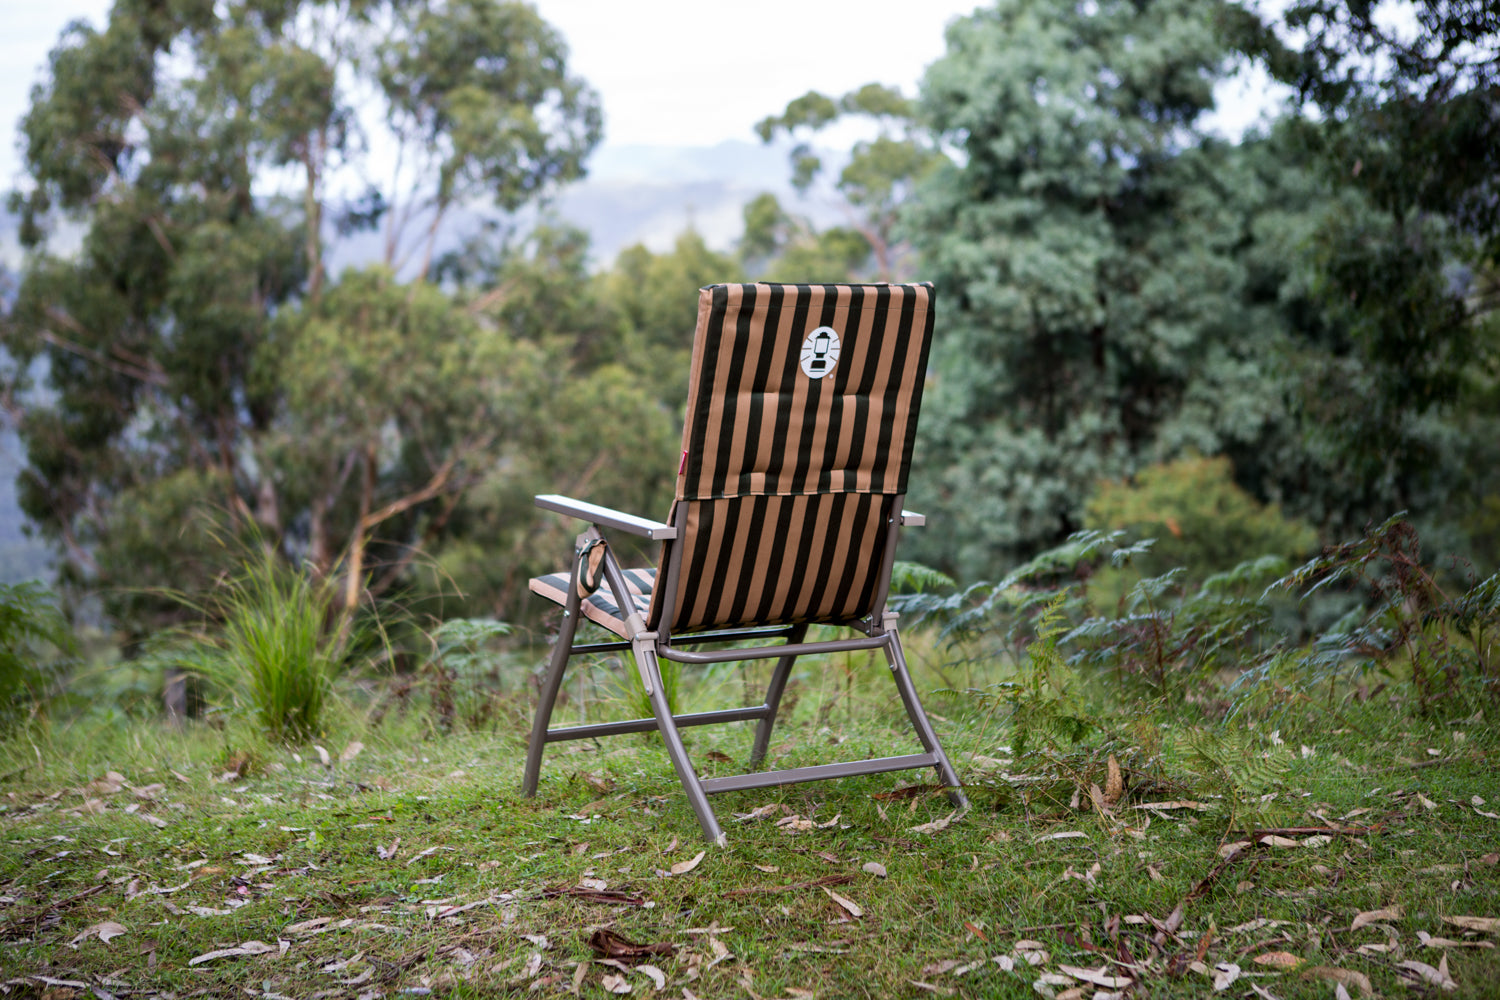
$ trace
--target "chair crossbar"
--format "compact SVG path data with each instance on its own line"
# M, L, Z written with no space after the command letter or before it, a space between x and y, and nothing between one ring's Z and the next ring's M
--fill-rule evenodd
M784 770L743 774L716 778L701 779L701 784L706 794L775 786L802 782L935 766L941 762L935 752L871 759L853 762L810 766Z
M752 639L787 637L794 630L794 626L779 626L774 628L694 634L675 637L675 641L682 645L695 645L722 642L742 641ZM595 643L577 644L570 647L569 655L573 656L631 649L632 643L624 640ZM771 647L779 650L783 647Z
M681 650L664 645L659 651L662 657L671 660L690 663L713 663L752 659L763 659L771 657L862 650L888 646L890 641L887 634L883 633L875 636L810 643L789 643L778 646L754 647L703 652Z
M548 730L544 739L549 743L577 739L657 731L660 725L655 717L648 718L562 727ZM769 706L763 705L674 716L673 721L679 727L731 722L765 718L769 711Z

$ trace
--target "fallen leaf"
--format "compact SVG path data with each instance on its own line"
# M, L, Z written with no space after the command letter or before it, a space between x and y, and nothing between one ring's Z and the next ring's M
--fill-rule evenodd
M1439 966L1435 967L1419 961L1411 960L1399 962L1397 968L1414 974L1417 979L1437 986L1446 991L1456 990L1459 986L1448 973L1446 965L1446 956L1444 956Z
M720 963L734 956L725 945L715 937L710 937L709 941L710 947L714 954L714 958L703 967L704 972L705 971Z
M1109 967L1104 966L1094 970L1079 968L1059 963L1058 969L1063 973L1077 979L1110 989L1119 989L1131 984L1132 979L1128 977L1110 975L1108 971Z
M320 745L314 745L314 749L318 756L322 765L326 767L331 766L331 759L328 751Z
M867 862L862 866L862 870L867 873L882 878L887 877L887 870L883 865L877 862Z
M102 941L107 944L115 937L128 933L127 928L116 922L109 921L93 925L87 928L72 939L69 944L75 947L84 940L96 936Z
M1215 992L1223 991L1239 979L1242 971L1237 964L1229 963L1219 963L1211 971Z
M1112 806L1120 800L1124 790L1124 785L1122 773L1119 763L1115 755L1110 754L1107 761L1108 774L1104 790L1104 798L1107 804Z
M1438 948L1472 947L1479 948L1492 949L1496 946L1492 942L1484 941L1461 941L1433 936L1424 931L1418 931L1418 938L1425 947Z
M769 803L744 814L735 814L736 819L744 822L762 819L780 812L782 807L779 803Z
M824 887L824 890L834 902L844 909L854 918L860 918L863 914L862 908L857 904L829 888Z
M1084 838L1088 835L1081 831L1062 831L1038 836L1035 841L1039 843L1045 841Z
M1303 963L1304 960L1297 956L1284 951L1273 951L1256 956L1251 960L1256 964L1283 969L1292 969Z
M656 990L660 990L664 988L666 984L666 977L664 972L660 969L652 965L644 964L636 967L636 971L649 977L653 982Z
M354 741L347 745L340 755L339 759L341 763L348 763L357 757L364 748L363 742Z
M1306 979L1318 978L1332 981L1346 986L1352 986L1358 989L1362 997L1374 997L1373 985L1367 976L1357 971L1333 967L1319 966L1308 968L1302 971L1301 978Z
M753 866L758 870L767 873L778 873L780 870L778 866L770 865L763 865L757 864Z
M1444 922L1466 929L1488 933L1500 933L1500 918L1471 916L1453 916L1443 918Z
M909 832L928 834L933 834L945 829L957 818L961 818L962 810L954 810L945 817L909 828Z
M1399 904L1391 907L1358 913L1351 924L1351 931L1356 930L1371 923L1379 921L1392 921L1402 919L1402 909Z
M1015 956L1030 966L1043 965L1050 961L1050 953L1039 942L1023 940L1015 943L1013 947Z
M605 974L602 980L603 987L609 992L615 994L626 994L632 992L632 987L624 977L616 974Z
M1207 804L1190 800L1172 800L1137 804L1134 808L1141 810L1169 810L1186 808L1201 811L1207 811L1211 808Z
M268 953L278 950L277 946L264 943L257 940L251 940L243 943L237 947L210 951L190 959L187 965L192 966L227 957L250 956Z
M701 851L690 860L673 864L670 870L673 876L685 874L695 869L700 863L706 855L706 852Z

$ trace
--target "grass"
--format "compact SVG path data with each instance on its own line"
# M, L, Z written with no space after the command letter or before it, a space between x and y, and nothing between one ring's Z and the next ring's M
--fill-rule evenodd
M302 742L319 731L324 709L344 653L344 629L330 629L335 592L332 582L313 580L307 573L284 570L268 550L247 563L241 575L226 582L211 598L204 616L221 621L197 634L185 654L185 662L219 690L252 709L262 729L274 738Z
M656 992L650 971L600 962L601 931L669 953L648 956L671 997L1108 996L1064 967L1133 976L1132 997L1212 996L1214 968L1239 967L1222 996L1334 997L1339 975L1357 997L1362 975L1380 996L1402 992L1400 962L1445 963L1459 997L1493 996L1497 935L1465 930L1443 918L1500 914L1500 805L1496 731L1482 719L1425 723L1382 701L1277 722L1288 761L1271 799L1236 817L1194 768L1174 719L1149 720L1081 749L1012 759L1006 726L935 696L939 732L965 779L974 808L958 817L927 774L886 775L716 797L731 848L705 846L660 746L634 736L550 749L537 799L519 798L520 727L419 738L413 721L364 727L347 715L325 739L328 754L272 746L243 730L137 724L104 732L34 730L0 746L0 967L11 996L242 995L302 997L604 995L623 980L637 996ZM884 701L853 705L846 675L832 669L810 687L771 750L775 767L892 752L913 742ZM747 726L690 730L690 751L706 773L737 768L750 748ZM1109 752L1123 762L1126 791L1102 814L1079 783L1101 778ZM1221 848L1275 828L1290 846L1253 842L1226 860ZM1294 969L1254 961L1278 952L1298 959ZM193 959L256 942L266 951ZM703 851L706 856L683 875L663 876ZM1295 829L1341 827L1326 840ZM1426 947L1422 934L1465 946Z

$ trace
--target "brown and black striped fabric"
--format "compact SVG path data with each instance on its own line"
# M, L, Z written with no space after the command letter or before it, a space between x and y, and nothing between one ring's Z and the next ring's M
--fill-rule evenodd
M581 610L586 617L622 638L631 638L627 631L624 620L629 612L623 614L615 601L613 588L606 582L595 591L582 599ZM656 574L655 569L635 569L623 571L635 610L643 616L647 613ZM529 590L560 605L566 604L571 576L567 571L533 578L529 582Z
M930 285L745 285L716 285L701 290L675 514L680 540L665 547L664 568L675 544L683 547L678 598L669 623L672 631L781 622L849 622L870 614L895 499L905 492L933 323L933 291ZM810 333L828 327L839 339L838 358L823 378L808 377L801 364ZM659 599L652 601L647 624L659 628L666 612Z
M679 501L757 495L798 495L847 492L905 494L933 322L933 287L925 285L717 285L702 289L693 351L682 467L676 484ZM808 378L801 370L800 357L807 335L822 326L835 330L841 343L838 360L826 378Z

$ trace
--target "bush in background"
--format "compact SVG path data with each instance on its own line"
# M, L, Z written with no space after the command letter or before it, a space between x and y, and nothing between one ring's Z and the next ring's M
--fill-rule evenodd
M1229 458L1222 456L1208 457L1194 456L1146 467L1129 482L1103 481L1087 506L1086 528L1104 531L1126 529L1138 536L1157 539L1150 553L1137 558L1144 572L1156 574L1181 566L1191 579L1199 581L1214 573L1223 572L1248 559L1267 554L1293 558L1306 556L1318 542L1315 532L1301 521L1284 516L1276 504L1261 504L1235 483Z
M50 590L33 581L16 584L0 584L0 729L8 728L35 706L45 703L65 671L73 650L73 639L68 623L56 605Z
M247 707L268 737L289 742L303 742L318 733L334 681L354 632L332 614L337 590L331 582L316 580L307 573L288 570L268 554L246 565L240 574L226 583L199 608L209 623L192 635L184 665L207 681L214 693Z

